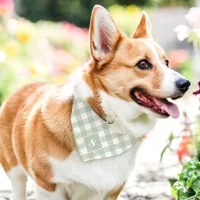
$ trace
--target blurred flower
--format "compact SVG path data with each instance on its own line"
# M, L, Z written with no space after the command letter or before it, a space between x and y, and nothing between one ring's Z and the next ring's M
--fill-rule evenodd
M16 72L16 77L19 79L24 79L26 78L24 77L29 78L31 74L30 75L30 71L26 68L24 68L21 70Z
M180 25L175 28L175 32L177 32L177 36L178 40L182 41L189 37L190 33L191 35L191 30L186 26L184 25Z
M181 141L177 150L177 155L179 160L182 161L184 156L190 156L191 158L192 154L189 150L189 146L192 142L192 140L191 136L185 135L183 135L181 139Z
M136 27L138 22L139 19L140 21L141 13L141 9L135 5L124 6L115 4L115 5L110 6L108 9L110 13L114 19L115 21L118 25L120 29L121 30L126 33L126 34L131 35Z
M177 151L177 155L179 160L182 161L183 158L187 152L188 151L187 144L183 143L182 142L179 146L178 150Z
M64 84L66 81L66 76L56 76L52 78L53 83L60 84Z
M76 26L73 24L66 22L64 22L63 25L66 32L65 34L68 40L74 43L79 44L79 45L83 43L87 43L88 35L88 29L84 28L80 28Z
M20 52L20 48L21 48L18 42L13 40L11 41L9 41L4 48L5 52L6 53L8 57L13 57L19 54Z
M20 42L25 43L29 42L31 38L31 35L29 31L25 30L19 30L18 32L17 30L16 37Z
M0 63L4 62L6 60L7 56L4 52L0 51Z
M200 7L196 8L198 7L192 7L194 8L190 8L188 13L185 17L188 21L193 29L200 29Z
M34 76L39 75L43 75L48 73L47 69L46 71L46 66L42 64L38 61L35 60L33 61L28 65L28 70L29 68L30 75Z
M192 93L195 95L199 95L200 93L200 80L198 83L199 89Z
M14 5L12 0L0 0L0 15L3 15L7 13L11 13L13 11Z
M7 27L8 33L14 35L16 31L17 25L18 23L16 19L11 18L11 20L10 18L7 22Z
M191 7L188 13L185 17L188 20L190 27L184 25L180 25L175 28L175 32L177 32L177 38L181 41L188 39L189 42L193 42L194 46L198 48L200 47L200 7L197 8L193 7L192 9Z
M66 34L62 23L57 23L44 21L40 21L36 24L37 32L41 38L45 38L52 44L56 46L60 46L64 44L66 36Z
M171 67L174 68L178 68L188 60L188 52L182 49L174 51L172 51L169 55L169 62Z
M26 21L22 20L24 21L19 21L16 26L15 34L17 39L21 42L23 43L27 43L32 39L34 32L34 28L33 24L27 21Z
M74 71L79 64L77 60L74 58L72 54L71 54L67 51L62 49L58 49L57 51L56 49L55 56L55 61L54 61L56 66L59 68L60 72L70 74Z
M137 6L132 4L132 5L127 6L127 13L131 15L133 15L133 13L141 12L140 11L140 10Z
M37 80L42 81L47 81L51 80L56 83L61 84L65 82L67 74L71 74L82 61L88 59L87 48L88 44L87 39L88 33L88 29L83 29L68 23L59 23L44 21L42 22L32 23L21 18L12 19L8 17L5 21L5 28L4 32L5 36L1 39L0 49L1 80L9 80L7 81L1 81L1 86L0 90L1 96L0 103L19 86L28 82ZM2 64L6 60L6 65Z

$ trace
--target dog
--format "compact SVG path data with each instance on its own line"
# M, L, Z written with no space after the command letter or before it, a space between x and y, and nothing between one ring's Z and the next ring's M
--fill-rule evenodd
M121 33L106 9L96 4L92 12L90 26L90 49L91 59L70 76L66 83L62 85L42 83L35 83L24 86L6 100L1 107L0 118L0 162L11 181L12 185L11 200L26 200L26 182L28 175L36 182L36 192L38 200L113 200L117 198L135 165L136 154L144 136L154 127L157 118L179 117L179 109L174 103L170 102L170 98L174 100L183 96L190 86L190 82L183 76L169 68L169 61L164 51L153 39L151 31L151 23L147 14L143 11L141 19L132 37L128 38L125 34ZM82 100L87 103L92 111L99 118L118 132L135 138L131 148L121 154L101 159L96 159L85 162L81 159L74 136L71 118L75 95L75 91Z

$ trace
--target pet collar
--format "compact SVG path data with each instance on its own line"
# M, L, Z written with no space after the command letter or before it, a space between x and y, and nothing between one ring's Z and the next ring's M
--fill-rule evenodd
M84 162L94 160L106 158L118 155L123 153L131 148L133 144L136 140L136 138L127 134L123 133L118 133L113 130L112 125L105 121L100 117L95 112L86 101L76 95L74 97L72 109L71 120L74 136L77 147L79 153L81 158Z

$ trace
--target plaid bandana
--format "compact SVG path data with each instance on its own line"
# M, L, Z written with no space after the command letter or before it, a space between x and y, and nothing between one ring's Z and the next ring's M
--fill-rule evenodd
M133 144L136 140L135 137L125 134L121 133L117 133L113 131L113 124L109 124L97 115L93 109L92 109L88 103L79 97L75 96L73 103L71 119L74 136L78 151L82 160L85 162L87 161L106 158L118 155L123 153L131 148Z

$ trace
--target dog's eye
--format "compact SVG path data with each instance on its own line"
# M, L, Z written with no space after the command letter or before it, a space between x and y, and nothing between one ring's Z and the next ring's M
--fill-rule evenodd
M139 69L146 70L152 68L152 65L146 60L142 60L136 65Z
M169 66L169 61L167 59L165 62L166 66Z

